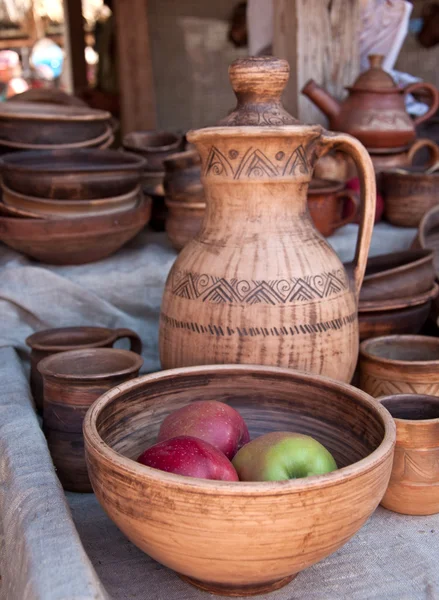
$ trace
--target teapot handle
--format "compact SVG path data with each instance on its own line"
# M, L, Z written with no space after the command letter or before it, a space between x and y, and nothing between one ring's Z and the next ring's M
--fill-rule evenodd
M417 82L404 87L404 94L412 93L417 90L426 90L431 98L431 104L428 111L423 115L417 117L413 119L414 125L416 126L423 122L427 120L434 115L439 107L439 92L437 88L433 85L428 83L421 82Z
M360 206L361 218L354 260L352 264L353 268L353 280L355 293L358 298L363 280L365 271L373 229L375 216L376 196L376 180L373 165L370 157L364 146L355 138L347 134L327 132L323 132L321 139L323 147L322 156L332 150L339 150L351 156L354 161L358 171L361 187L361 199Z

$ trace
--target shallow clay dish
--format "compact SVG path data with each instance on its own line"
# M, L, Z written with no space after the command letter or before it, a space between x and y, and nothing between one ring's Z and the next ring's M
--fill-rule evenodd
M439 294L439 286L434 283L432 287L427 291L409 296L404 296L387 300L365 301L360 300L359 305L359 313L366 312L378 312L387 311L406 308L423 304L430 300L433 300Z
M3 197L3 201L6 206L15 208L21 211L29 211L34 214L36 214L41 218L77 218L107 214L113 214L122 212L133 208L138 202L141 194L139 186L129 193L116 197L91 200L71 200L55 199L51 200L20 194L7 188L4 184L2 187Z
M379 398L379 402L390 412L396 423L396 446L392 472L388 488L381 504L388 509L399 513L413 515L427 515L439 513L439 463L437 459L439 452L439 397L412 394L390 396Z
M233 595L263 594L287 584L297 573L328 556L344 544L360 528L375 509L386 490L392 465L395 430L393 419L377 402L356 388L330 379L282 368L241 365L214 365L162 371L123 384L101 396L88 411L84 421L84 438L90 479L97 498L109 516L133 543L156 560L176 571L187 581L209 592ZM219 482L185 477L163 472L140 464L135 460L144 449L155 442L160 424L169 412L200 399L226 402L240 411L253 437L272 431L295 431L314 436L333 453L340 470L325 475L280 482Z
M113 215L106 215L69 219L34 219L0 218L0 240L11 248L47 264L66 265L83 264L96 261L111 255L142 230L149 220L151 211L151 200L146 198L141 200L133 209Z
M397 394L423 394L439 396L439 338L415 335L391 335L365 340L360 346L360 388L374 397Z
M392 310L365 312L359 312L359 335L361 341L374 337L396 334L418 334L429 317L433 301L429 300L423 304L400 309Z
M85 200L97 199L122 195L130 192L140 184L144 167L146 163L144 159L135 155L112 150L90 149L82 150L37 151L6 154L1 157L0 165L4 185L16 192L30 196L34 196L48 199Z
M102 148L114 140L112 129L110 126L107 126L104 133L95 138L83 142L52 144L29 144L9 141L5 141L0 138L0 145L5 148L9 149L9 153L15 150L26 151L44 151L69 150L93 148Z
M20 102L5 102L0 105L0 136L2 141L27 144L53 144L78 143L97 138L104 134L111 118L111 114L105 111L92 109L88 107L60 105L51 103L35 102Z
M435 277L433 262L433 252L428 250L410 250L376 256L368 259L366 270L360 293L360 302L371 301L383 301L396 299L422 293L432 289Z

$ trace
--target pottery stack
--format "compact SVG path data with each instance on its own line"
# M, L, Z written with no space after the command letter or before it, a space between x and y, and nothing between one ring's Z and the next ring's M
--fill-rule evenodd
M194 149L171 155L164 161L165 169L164 186L167 211L166 222L166 232L175 249L179 251L199 232L204 216L206 206L203 187L201 183L201 163L200 154Z
M141 157L113 150L91 149L21 152L4 155L1 161L2 187L2 200L0 204L0 240L9 246L35 259L51 264L81 264L95 261L114 253L141 230L149 220L151 211L151 200L141 194L141 181L145 162Z

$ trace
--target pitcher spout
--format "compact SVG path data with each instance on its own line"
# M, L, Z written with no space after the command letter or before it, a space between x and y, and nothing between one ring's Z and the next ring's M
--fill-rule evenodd
M301 91L305 95L327 116L330 121L337 117L340 111L340 102L315 82L315 81L311 79L306 84Z

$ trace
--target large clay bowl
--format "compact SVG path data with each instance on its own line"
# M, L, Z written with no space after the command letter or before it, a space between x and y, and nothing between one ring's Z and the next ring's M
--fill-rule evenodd
M147 160L147 171L160 171L164 174L165 169L164 160L169 156L183 149L184 143L184 139L182 135L172 132L152 130L129 132L123 139L123 146L125 150L141 155Z
M142 199L134 208L118 214L79 218L50 220L42 219L0 218L0 240L10 247L44 263L58 265L70 265L90 263L106 257L114 253L143 229L150 217L151 209L151 199Z
M439 396L439 338L414 335L392 335L369 339L360 344L360 387L369 394L376 397L398 394L423 394Z
M104 134L111 118L110 112L92 109L88 107L60 105L51 103L33 102L20 102L5 102L0 105L0 140L28 144L57 144L83 142L97 137Z
M425 303L400 309L365 312L358 312L359 324L359 335L361 341L371 338L387 335L398 334L415 334L419 333L429 317L433 301L429 300Z
M84 421L84 438L90 479L97 498L109 516L133 543L156 560L176 571L191 583L211 592L233 595L262 594L285 585L299 572L333 553L358 531L378 505L386 489L392 466L395 426L391 416L374 400L356 388L330 379L282 368L241 365L215 365L170 370L148 375L121 385L105 394L89 409ZM252 438L270 431L295 431L314 436L333 453L340 470L325 475L280 482L221 482L183 477L146 467L134 461L144 448L154 443L162 420L175 409L201 399L226 402L240 411L247 422Z
M116 214L133 208L138 202L141 194L139 186L129 193L110 198L97 199L93 200L64 200L60 199L52 200L31 196L23 195L9 189L4 184L2 187L4 205L23 211L29 211L43 218L79 218L87 216L93 216L105 214Z
M429 290L411 295L398 297L386 300L364 300L360 299L358 306L359 313L368 312L376 312L389 311L422 305L429 301L434 300L438 295L439 287L435 282Z
M360 301L377 301L395 299L421 293L431 289L434 283L435 275L433 260L433 252L428 250L409 250L372 257L368 259L365 275L360 293Z
M399 513L413 515L427 515L439 513L439 463L438 459L439 449L439 398L433 396L408 394L389 396L378 399L381 403L391 414L395 420L397 437L392 472L388 488L381 504L388 509Z
M4 184L13 191L30 196L34 196L48 199L89 200L117 196L128 193L140 184L146 161L135 155L112 150L90 149L81 150L34 151L6 154L1 157L1 172Z
M23 151L44 151L71 150L95 148L103 148L114 141L113 130L109 125L105 128L105 132L97 137L82 142L68 143L52 144L48 143L44 144L30 144L8 141L0 140L0 147L7 149L8 152Z

